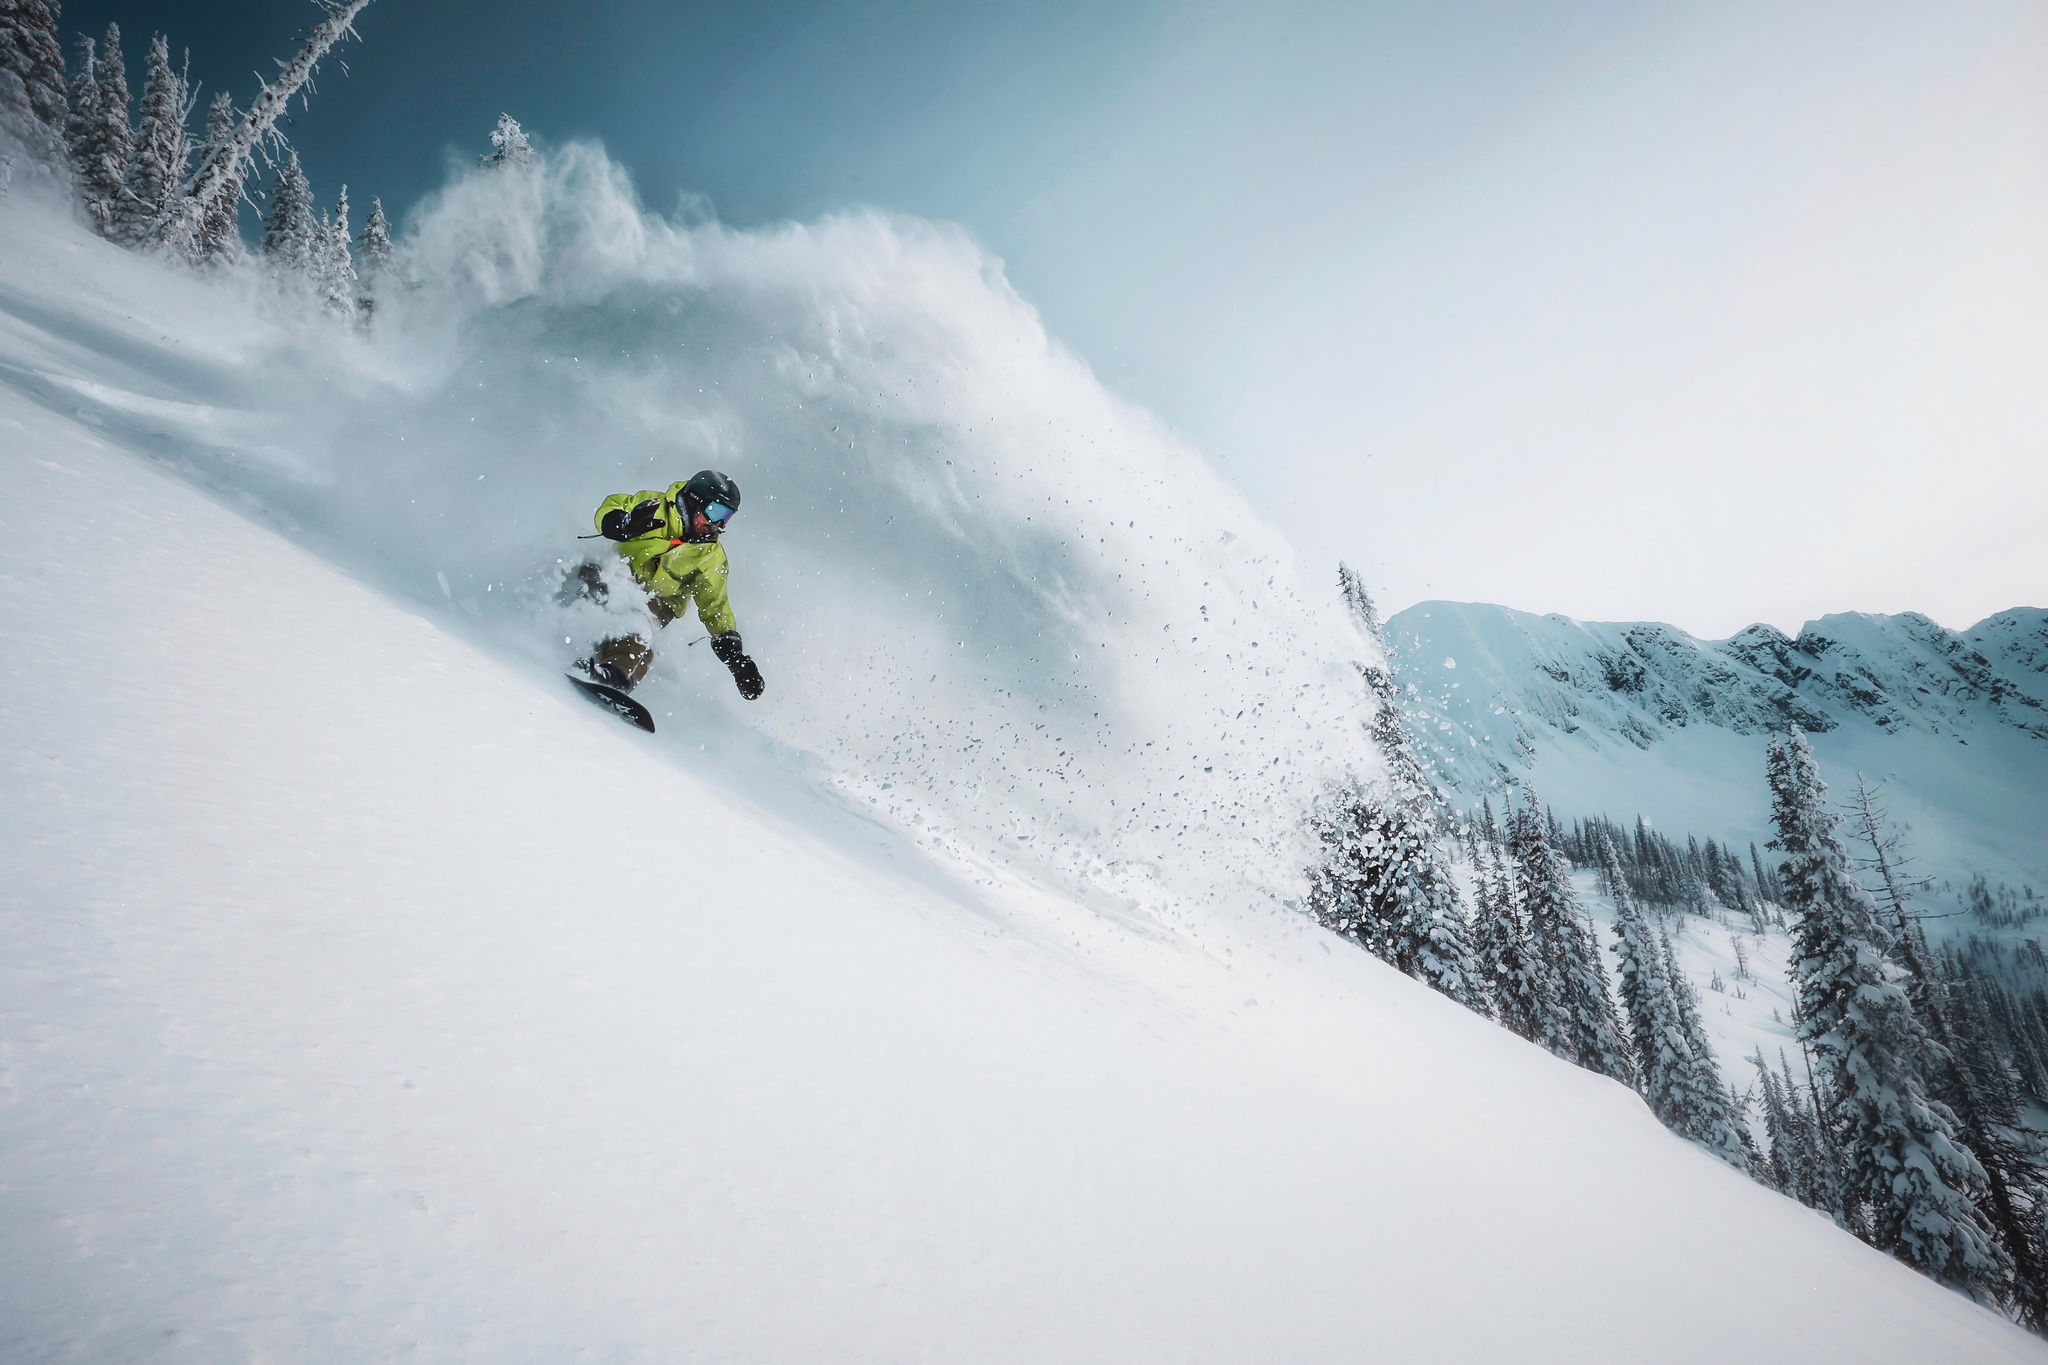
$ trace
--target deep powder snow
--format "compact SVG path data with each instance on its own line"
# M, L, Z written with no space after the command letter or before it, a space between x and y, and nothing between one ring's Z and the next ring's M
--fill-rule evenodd
M324 364L310 339L11 204L0 224L0 1000L0 1353L11 1359L1455 1360L2038 1359L2039 1344L1666 1134L1627 1090L1553 1060L1283 911L1287 850L1262 848L1323 762L1354 752L1344 653L1198 461L1161 437L1119 446L1091 421L1144 422L1098 394L1034 332L1009 342L898 335L903 229L864 222L748 237L707 228L671 255L628 243L650 273L563 282L491 288L398 334L448 333L415 367L381 351ZM540 590L565 509L670 469L686 434L720 464L759 459L743 544L762 577L733 587L774 690L755 708L725 698L709 662L673 650L651 695L674 720L652 744L561 686ZM723 315L719 328L658 332L647 374L554 380L633 303L660 315ZM955 364L985 413L930 400L928 425L860 416L876 356L900 354L903 385ZM1089 509L1037 519L1095 467L1155 538ZM775 474L769 416L813 437L804 473L844 460L841 483ZM906 563L874 564L850 530L897 515ZM1064 412L1074 452L1014 419ZM578 232L674 234L638 213ZM986 274L962 241L934 234L961 273ZM858 378L815 379L832 355L859 357ZM519 245L477 260L514 277ZM1005 327L1029 317L989 285ZM701 372L666 352L699 338ZM565 443L587 401L589 446ZM1020 833L1065 851L1021 856Z

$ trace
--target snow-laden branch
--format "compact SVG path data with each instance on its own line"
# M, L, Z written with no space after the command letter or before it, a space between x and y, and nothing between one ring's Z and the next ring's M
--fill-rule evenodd
M261 88L229 138L210 152L195 170L182 198L181 211L196 224L203 219L214 201L229 193L239 198L241 184L258 148L275 135L275 126L293 98L311 80L322 58L342 39L356 36L353 21L370 0L315 0L327 17L316 25L294 58L282 62L275 80L261 82Z

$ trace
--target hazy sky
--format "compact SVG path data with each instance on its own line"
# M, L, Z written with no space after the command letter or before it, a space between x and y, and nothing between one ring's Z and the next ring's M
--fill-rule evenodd
M1393 608L1427 596L1475 599L1586 617L1667 619L1705 635L1838 610L1921 610L1952 626L2048 592L2048 7L2037 2L1924 4L949 4L444 3L380 0L292 133L323 200L341 179L399 208L440 179L448 156L474 157L503 108L544 139L594 135L633 168L650 205L672 210L697 195L737 225L867 203L964 223L1006 261L1015 284L1114 388L1147 405L1206 450L1315 558L1351 558ZM285 3L74 3L65 27L126 26L132 67L151 26L192 47L195 75L242 96L310 10Z

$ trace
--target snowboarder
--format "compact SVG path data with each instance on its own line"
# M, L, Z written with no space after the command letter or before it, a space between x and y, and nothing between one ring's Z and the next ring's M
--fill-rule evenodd
M764 683L757 665L745 652L727 596L728 560L720 539L740 505L740 490L726 474L707 468L661 492L647 490L605 497L593 517L599 533L614 542L647 595L647 606L658 628L682 615L691 603L710 638L712 651L730 671L742 697L752 701L762 695ZM604 638L578 666L595 681L628 692L643 679L653 659L652 647L640 632ZM597 563L587 561L572 573L564 594L605 601L609 592Z

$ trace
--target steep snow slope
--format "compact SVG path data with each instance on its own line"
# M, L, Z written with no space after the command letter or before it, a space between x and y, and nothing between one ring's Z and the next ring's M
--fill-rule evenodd
M661 754L548 679L506 665L9 390L0 409L0 768L12 817L0 829L5 949L0 955L0 1345L9 1359L1081 1359L1726 1360L1747 1352L1902 1360L2038 1360L2039 1344L1664 1134L1626 1091L1556 1062L1295 921L1245 913L1225 939L1138 933L1026 891L971 890L831 806L790 797L780 816ZM79 510L108 488L145 513L132 576L110 583L79 552Z
M1825 775L1842 796L1857 772L1885 781L1892 812L1911 827L1911 842L1927 867L1958 885L1975 872L2048 891L2048 610L2015 609L1956 634L1920 616L1831 615L1806 626L1794 640L1760 625L1722 642L1701 642L1669 626L1646 623L1587 623L1484 605L1429 602L1389 619L1386 640L1447 782L1471 799L1506 782L1527 782L1564 814L1646 815L1669 830L1741 840L1765 839L1768 796L1762 777L1765 740L1789 720L1809 734Z

